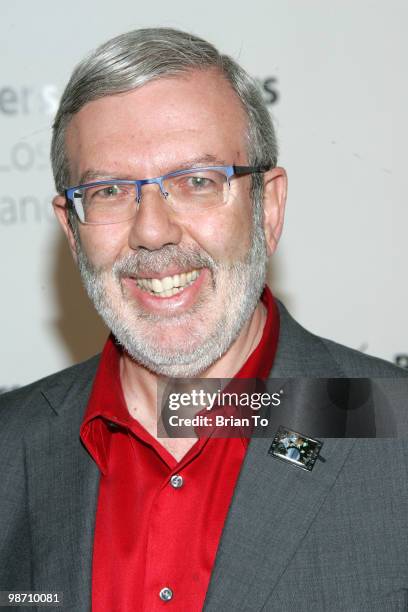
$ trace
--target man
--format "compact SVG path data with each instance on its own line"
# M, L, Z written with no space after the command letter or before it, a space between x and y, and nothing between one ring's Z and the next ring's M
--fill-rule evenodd
M100 356L1 398L1 464L5 473L1 485L1 590L62 592L65 610L131 610L298 610L397 610L407 603L406 447L403 440L324 440L324 453L311 472L276 459L270 449L274 431L250 442L246 437L157 438L156 385L169 377L286 379L301 376L303 392L291 395L303 411L316 395L316 377L403 377L404 371L308 333L295 322L265 287L267 259L275 251L282 227L286 193L286 172L277 166L276 140L270 118L253 81L236 63L199 38L169 28L134 31L105 43L76 68L64 92L54 124L52 159L57 192L53 204L91 300L113 333Z

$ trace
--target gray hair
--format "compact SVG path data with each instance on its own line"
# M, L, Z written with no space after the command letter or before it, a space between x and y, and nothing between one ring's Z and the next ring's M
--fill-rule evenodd
M51 148L51 159L56 189L61 194L69 184L70 176L68 163L65 152L65 130L71 118L87 103L106 96L133 90L161 77L174 77L192 70L216 68L229 82L239 98L248 118L247 138L248 144L248 160L251 165L272 163L275 167L277 160L277 142L272 122L256 81L229 56L220 54L214 46L204 40L186 32L169 28L148 28L131 31L118 36L103 44L77 65L63 93L53 126L53 134ZM262 192L262 176L253 175L253 197L258 200Z

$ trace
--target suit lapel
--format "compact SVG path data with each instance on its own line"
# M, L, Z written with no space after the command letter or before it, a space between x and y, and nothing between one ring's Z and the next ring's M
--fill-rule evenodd
M64 610L75 612L89 612L91 599L91 568L95 514L99 479L98 468L80 443L79 428L88 398L93 376L84 377L82 386L77 382L70 387L59 385L44 391L42 401L46 400L53 408L45 425L35 432L35 437L30 436L30 444L27 450L27 478L31 523L34 588L38 590L54 590L63 592Z
M279 308L280 322L279 341L273 367L270 376L279 378L290 377L314 377L331 378L344 377L345 373L333 358L320 338L308 332L295 321L281 303L277 302Z
M268 453L271 439L253 439L236 489L218 552L216 562L206 600L205 610L209 612L227 609L260 610L275 587L308 530L336 479L353 445L353 440L325 440L321 453L326 462L318 462L310 473L271 457Z
M262 609L316 517L325 499L335 482L354 443L351 439L326 439L321 452L324 462L318 461L310 473L273 457L268 453L275 431L269 430L264 438L252 438L236 488L221 540L204 608L207 612L227 609L258 610ZM306 413L321 391L321 386L305 379L316 377L344 377L344 373L330 355L320 339L307 332L290 317L280 303L280 336L271 379L277 378L276 384L292 390L296 404L293 414L297 417ZM302 377L303 381L290 381L286 379ZM274 380L269 380L268 389L273 388Z

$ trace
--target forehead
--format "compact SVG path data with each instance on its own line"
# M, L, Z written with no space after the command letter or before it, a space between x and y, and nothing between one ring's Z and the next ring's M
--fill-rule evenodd
M247 156L246 115L238 97L224 77L214 70L192 72L177 78L162 78L125 93L104 97L87 104L71 119L66 132L66 149L70 167L72 180L76 180L87 171L102 170L112 174L134 174L152 176L177 168L178 164L188 163L192 159L209 156L227 164L245 162Z

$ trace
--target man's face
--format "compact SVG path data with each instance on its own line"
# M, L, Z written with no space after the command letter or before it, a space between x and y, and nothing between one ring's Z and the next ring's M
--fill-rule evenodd
M134 219L116 224L92 226L79 224L76 241L69 235L71 245L76 254L86 289L107 324L132 357L153 371L170 376L192 376L204 371L228 349L254 311L265 281L267 250L262 227L254 227L249 176L232 179L229 199L223 207L192 213L176 213L163 198L157 185L143 185L142 199ZM127 93L105 97L84 106L72 119L67 129L66 144L72 184L107 178L128 179L155 177L190 166L247 165L246 117L234 92L222 77L209 71L195 71L186 77L161 79ZM151 289L160 289L157 279L165 286L174 276L180 288L172 297L158 294ZM69 234L61 209L59 216Z

